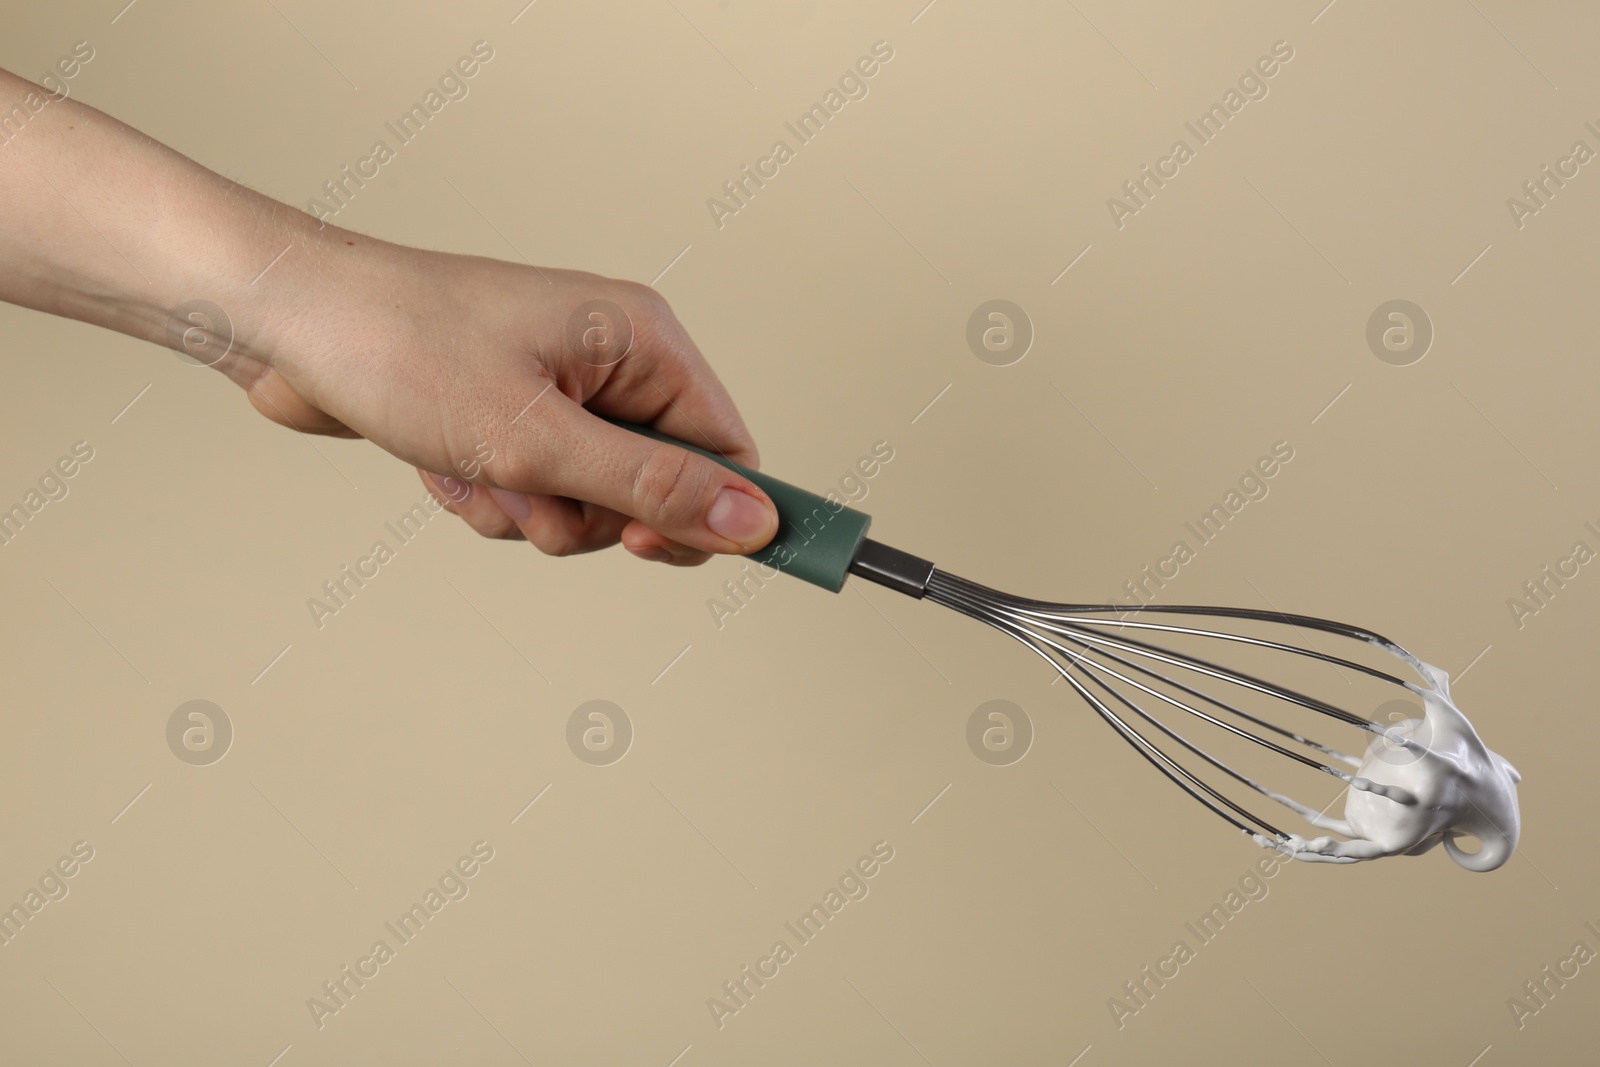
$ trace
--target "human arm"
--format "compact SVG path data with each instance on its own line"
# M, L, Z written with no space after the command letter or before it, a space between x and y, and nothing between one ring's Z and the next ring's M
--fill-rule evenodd
M0 119L13 101L29 113L0 147L0 299L183 349L240 384L259 413L297 431L366 438L422 471L452 477L433 481L446 505L487 537L521 536L557 556L621 543L643 558L694 564L713 552L750 552L770 540L778 521L765 494L746 479L705 458L626 432L597 416L643 423L754 468L756 449L733 403L665 301L647 287L588 274L404 247L341 229L232 182L91 107L0 71ZM608 328L632 336L625 353L586 347L572 317L597 301L622 313ZM176 319L173 313L199 300L223 312Z

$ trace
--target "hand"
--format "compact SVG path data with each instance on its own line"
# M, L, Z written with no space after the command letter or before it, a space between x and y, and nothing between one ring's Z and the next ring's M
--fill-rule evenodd
M198 343L201 357L245 388L258 412L299 431L363 437L418 467L451 509L487 537L524 537L549 554L562 555L623 543L641 558L694 565L714 553L749 553L776 533L777 515L765 494L746 479L701 456L614 427L599 415L645 424L754 468L756 449L730 398L662 298L648 287L582 274L400 247L327 225L217 175L95 109L0 71L0 99L28 103L27 129L6 143L6 166L0 169L0 299L80 319L156 342ZM197 299L223 309L227 338L183 329L173 310ZM610 320L568 322L589 301L609 301ZM614 334L605 344L587 326L631 333L631 346Z
M682 565L700 564L712 553L748 553L766 544L776 531L776 512L760 488L709 459L617 428L599 415L646 424L755 469L757 450L730 397L661 296L646 286L584 274L399 247L327 227L310 235L298 285L310 308L263 332L267 344L223 358L216 366L241 385L262 415L301 431L364 437L414 465L440 501L487 538L524 538L551 556L590 551L620 542L639 558Z

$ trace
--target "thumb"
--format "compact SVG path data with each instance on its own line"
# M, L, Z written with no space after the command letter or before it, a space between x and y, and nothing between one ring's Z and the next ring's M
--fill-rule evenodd
M759 487L734 471L699 454L634 433L579 409L574 435L582 440L566 452L571 461L554 492L595 503L632 517L679 545L714 553L747 554L767 545L778 529L778 516L772 501Z

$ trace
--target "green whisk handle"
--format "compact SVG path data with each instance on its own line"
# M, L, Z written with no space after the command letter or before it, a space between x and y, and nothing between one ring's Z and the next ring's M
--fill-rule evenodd
M609 419L621 428L700 454L736 472L759 486L775 504L779 518L778 530L769 545L748 556L755 561L833 592L839 592L865 539L872 518L845 505L835 497L833 501L766 474L744 468L730 460L644 426Z

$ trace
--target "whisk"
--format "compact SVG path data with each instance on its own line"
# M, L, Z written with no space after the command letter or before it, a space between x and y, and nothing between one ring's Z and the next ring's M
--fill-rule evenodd
M1260 845L1291 851L1307 861L1350 862L1382 853L1359 854L1366 841L1340 854L1318 854L1303 838L1250 810L1237 795L1271 800L1319 829L1354 837L1348 825L1261 783L1166 721L1173 717L1237 748L1241 752L1264 751L1336 779L1342 786L1416 804L1409 792L1353 774L1363 761L1260 714L1262 704L1281 719L1286 711L1307 719L1319 716L1379 736L1402 759L1428 751L1424 742L1292 687L1216 662L1210 655L1152 643L1150 635L1218 650L1249 650L1252 656L1298 658L1421 695L1421 688L1374 666L1280 638L1316 633L1359 643L1365 651L1379 650L1411 665L1426 679L1425 665L1393 641L1360 627L1285 612L1224 607L1049 603L1010 595L942 571L931 562L865 537L872 519L835 498L824 498L642 426L626 428L698 452L752 479L774 500L780 529L766 548L751 555L756 561L837 593L850 574L914 598L926 599L994 627L1036 652L1133 749L1194 800ZM1207 628L1196 620L1225 619L1274 633L1276 637Z
M1379 735L1398 752L1421 744L1368 719L1284 685L1120 633L1127 629L1238 643L1349 669L1413 692L1408 682L1368 665L1288 643L1171 622L1129 621L1127 614L1235 619L1321 632L1373 645L1404 659L1412 658L1402 647L1371 631L1332 621L1272 611L1204 606L1104 605L1051 604L1012 596L931 568L923 587L926 598L986 623L1015 638L1043 657L1124 740L1175 784L1223 820L1262 845L1277 844L1310 860L1354 863L1358 857L1322 855L1299 848L1304 840L1247 809L1172 752L1179 748L1207 769L1286 807L1313 826L1350 836L1348 825L1266 786L1208 751L1158 716L1147 704L1165 707L1341 781L1345 786L1390 797L1400 803L1417 803L1409 793L1331 766L1329 760L1359 769L1362 761L1239 707L1238 694L1252 694L1285 702ZM870 560L883 546L865 540L861 554ZM1272 737L1306 748L1315 755L1287 747ZM866 566L851 571L869 577Z

